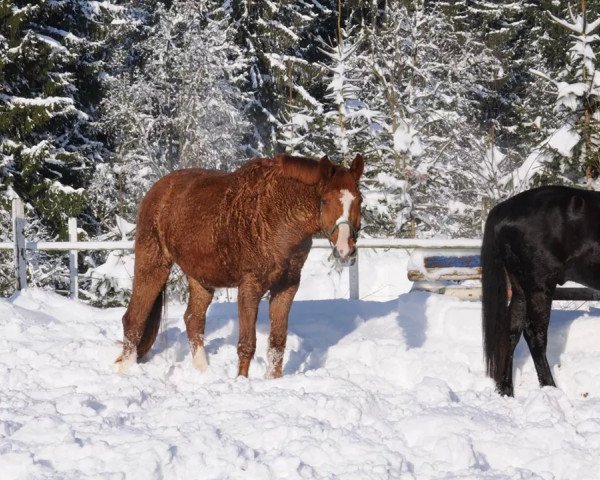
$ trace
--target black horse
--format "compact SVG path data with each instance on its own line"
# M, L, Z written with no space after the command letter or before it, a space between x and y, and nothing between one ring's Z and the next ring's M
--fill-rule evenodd
M570 280L600 290L600 193L561 186L547 186L523 192L499 204L492 209L486 221L481 256L483 272L482 281L483 344L487 373L495 380L498 393L513 396L512 368L514 350L523 332L532 356L541 386L556 386L546 357L547 335L553 296L556 286Z

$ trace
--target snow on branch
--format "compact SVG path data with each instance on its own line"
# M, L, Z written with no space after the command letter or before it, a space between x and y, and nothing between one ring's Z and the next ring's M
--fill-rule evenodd
M556 23L580 35L588 35L592 34L597 27L600 26L600 17L593 22L584 22L584 17L580 15L575 16L571 15L573 22L573 24L563 19L561 19L549 13L550 18Z
M30 98L11 96L4 94L0 94L0 100L5 102L12 106L19 105L46 107L53 107L65 105L74 105L74 99L67 97L57 97L35 98Z
M544 79L558 87L558 83L553 79L543 72L540 71L535 69L529 69L529 72L539 77Z

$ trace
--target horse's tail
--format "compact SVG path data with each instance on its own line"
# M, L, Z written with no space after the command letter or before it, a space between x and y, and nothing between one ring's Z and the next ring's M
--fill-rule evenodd
M146 320L143 333L140 341L137 347L137 357L140 358L149 351L156 339L159 329L163 314L164 308L166 304L166 285L159 293Z
M502 380L510 343L510 330L508 308L507 280L506 272L497 243L495 234L496 220L493 209L486 221L481 252L482 278L482 326L484 359L486 366L487 374L499 384Z

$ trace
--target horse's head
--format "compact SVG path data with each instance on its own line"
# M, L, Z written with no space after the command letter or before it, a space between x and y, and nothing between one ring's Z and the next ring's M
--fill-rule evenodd
M322 229L332 244L334 256L342 263L353 263L356 253L356 241L361 222L361 206L362 198L359 188L359 180L363 172L364 164L362 155L358 154L354 159L349 169L334 165L326 156L320 159L319 164L320 173L323 180L323 188L321 196L320 219Z

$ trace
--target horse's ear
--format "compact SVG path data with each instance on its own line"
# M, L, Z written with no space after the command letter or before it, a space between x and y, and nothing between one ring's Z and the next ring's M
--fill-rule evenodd
M335 166L329 159L325 154L319 161L319 168L322 180L327 181L333 176L334 172Z
M350 170L357 183L362 175L364 170L364 160L362 155L361 154L357 154L353 160L352 163Z

